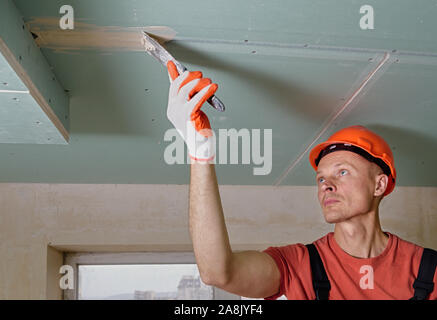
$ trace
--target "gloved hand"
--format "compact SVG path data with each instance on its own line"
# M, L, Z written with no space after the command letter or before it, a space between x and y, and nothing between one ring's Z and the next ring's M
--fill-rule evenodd
M202 73L198 71L193 72L185 71L180 76L175 65L172 61L169 61L167 66L171 82L168 101L167 116L184 140L187 146L191 159L199 161L209 161L214 159L215 155L215 137L210 125L209 120L205 113L200 109L204 102L214 95L218 88L218 84L212 84L210 79L202 77Z

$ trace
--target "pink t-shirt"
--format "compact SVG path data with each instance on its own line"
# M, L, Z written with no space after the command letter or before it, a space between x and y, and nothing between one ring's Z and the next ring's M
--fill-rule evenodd
M356 258L343 251L335 240L332 232L314 242L324 265L331 287L329 300L390 300L394 299L409 300L414 294L413 283L417 276L423 249L424 248L401 239L395 235L385 232L389 237L388 244L381 254L372 258ZM265 250L275 261L281 273L281 282L279 292L264 299L272 300L284 295L291 300L315 300L315 295L312 282L309 254L305 245L299 243L280 247L270 247ZM437 300L437 271L434 276L434 289L428 298L432 300Z

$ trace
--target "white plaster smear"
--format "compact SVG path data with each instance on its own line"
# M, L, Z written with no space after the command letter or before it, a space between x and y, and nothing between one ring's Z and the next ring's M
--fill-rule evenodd
M166 26L123 27L113 26L99 26L75 21L74 30L62 30L59 26L59 18L41 17L28 21L26 25L31 32L38 36L35 40L36 44L40 47L53 49L57 51L97 50L110 51L145 51L142 38L143 31L154 37L158 42L163 43L171 40L176 36L176 31Z

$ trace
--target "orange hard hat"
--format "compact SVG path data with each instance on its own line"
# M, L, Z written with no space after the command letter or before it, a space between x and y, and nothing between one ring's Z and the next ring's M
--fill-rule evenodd
M341 129L329 137L327 141L319 144L310 151L309 158L312 167L316 170L322 157L331 152L343 150L354 152L359 154L368 160L375 163L380 166L383 171L389 178L388 185L384 195L385 196L392 192L394 188L396 179L396 172L394 164L394 158L391 149L385 140L375 133L363 126L356 125Z

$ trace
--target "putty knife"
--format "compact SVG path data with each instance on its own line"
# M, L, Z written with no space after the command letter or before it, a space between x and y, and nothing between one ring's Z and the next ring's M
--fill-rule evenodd
M180 75L183 72L188 69L179 62L163 47L154 39L145 32L143 32L143 44L147 53L155 58L162 64L167 68L168 61L173 61ZM214 95L206 101L214 108L219 111L224 112L225 108L224 104Z

